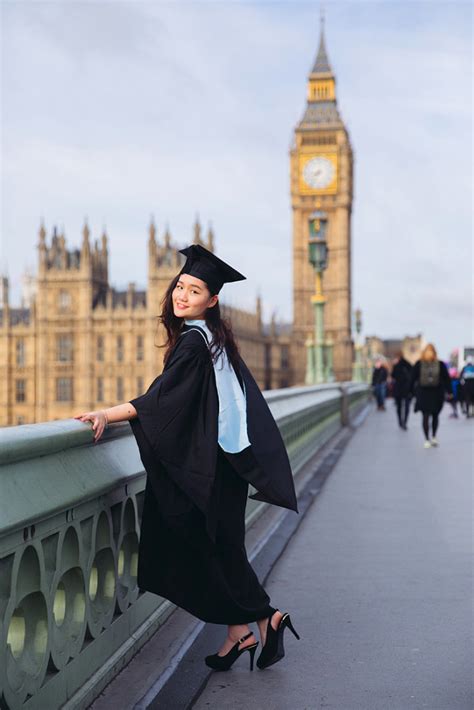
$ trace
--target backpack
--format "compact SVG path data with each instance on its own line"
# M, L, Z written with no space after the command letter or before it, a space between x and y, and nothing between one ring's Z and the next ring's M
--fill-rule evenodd
M419 382L421 387L438 387L440 383L440 362L438 361L428 362L430 361L422 361L420 364L420 378Z
M472 364L467 364L463 369L462 374L462 378L465 380L474 378L474 365Z

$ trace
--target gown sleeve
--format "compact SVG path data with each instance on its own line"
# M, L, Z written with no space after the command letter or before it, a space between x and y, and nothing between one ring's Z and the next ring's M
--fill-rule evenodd
M213 368L207 345L200 334L194 331L181 335L161 375L153 381L146 393L129 401L137 410L137 416L129 421L139 449L141 458L154 490L157 494L162 487L163 471L202 512L208 513L217 457L217 435L218 403Z
M163 372L151 384L146 393L129 401L135 407L141 427L149 443L153 447L159 446L159 441L170 424L180 415L185 417L187 412L191 411L200 395L200 384L203 370L207 356L207 352L189 342L180 343L171 356Z

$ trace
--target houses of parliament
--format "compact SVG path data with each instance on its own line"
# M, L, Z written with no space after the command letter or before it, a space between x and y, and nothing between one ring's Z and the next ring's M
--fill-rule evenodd
M176 244L168 232L159 236L152 220L147 238L148 272L146 291L130 283L125 291L115 290L108 281L108 235L104 232L99 239L92 239L88 225L84 225L79 248L70 248L55 227L49 236L43 224L39 227L37 272L30 298L19 307L10 306L7 276L1 277L0 342L0 427L69 418L75 414L124 402L144 392L162 368L164 333L158 319L165 290L185 261L179 251L189 240ZM221 304L222 315L230 319L243 357L262 390L305 384L306 340L315 328L311 300L314 290L314 273L308 257L309 217L316 211L325 220L330 262L324 276L325 330L334 347L334 372L337 380L351 380L352 354L351 325L351 224L353 159L349 136L337 108L335 77L328 60L322 26L317 56L308 78L306 107L295 129L290 155L290 189L293 218L293 324L263 323L261 298L256 296L255 310L247 311ZM196 220L191 241L214 251L215 241L211 228L205 236Z

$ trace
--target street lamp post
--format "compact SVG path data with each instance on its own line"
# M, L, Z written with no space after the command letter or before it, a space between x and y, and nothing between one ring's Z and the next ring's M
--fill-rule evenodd
M315 275L315 292L311 299L314 315L314 337L307 340L307 361L306 380L307 384L315 384L333 379L332 370L332 342L325 342L324 333L324 305L326 301L323 295L322 284L323 271L327 268L328 258L328 248L326 239L327 223L327 217L325 213L320 211L315 211L309 217L309 239L308 244L309 260L313 267Z
M362 352L362 345L360 341L360 335L362 327L362 312L359 308L354 311L354 316L356 335L354 350L355 350L355 356L353 366L353 377L354 381L359 382L365 381L364 380L363 368L361 358Z
M305 342L306 352L306 368L305 383L308 385L314 384L314 370L315 366L314 359L314 344L313 337L310 332L307 337Z
M333 341L331 337L327 336L324 349L325 351L325 382L334 382L333 365Z

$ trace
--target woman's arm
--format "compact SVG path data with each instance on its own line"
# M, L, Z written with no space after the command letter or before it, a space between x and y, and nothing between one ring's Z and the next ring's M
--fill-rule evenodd
M416 382L417 382L419 378L420 368L420 361L417 361L413 367L412 367L410 375L410 391L413 395L414 394Z
M440 360L441 375L442 385L448 396L449 399L453 394L453 390L450 376L446 366L444 362Z
M98 441L102 435L105 428L112 422L127 421L137 417L137 412L134 406L129 402L106 409L83 413L74 417L74 418L84 422L90 421L93 422L92 430L95 431L94 442Z

